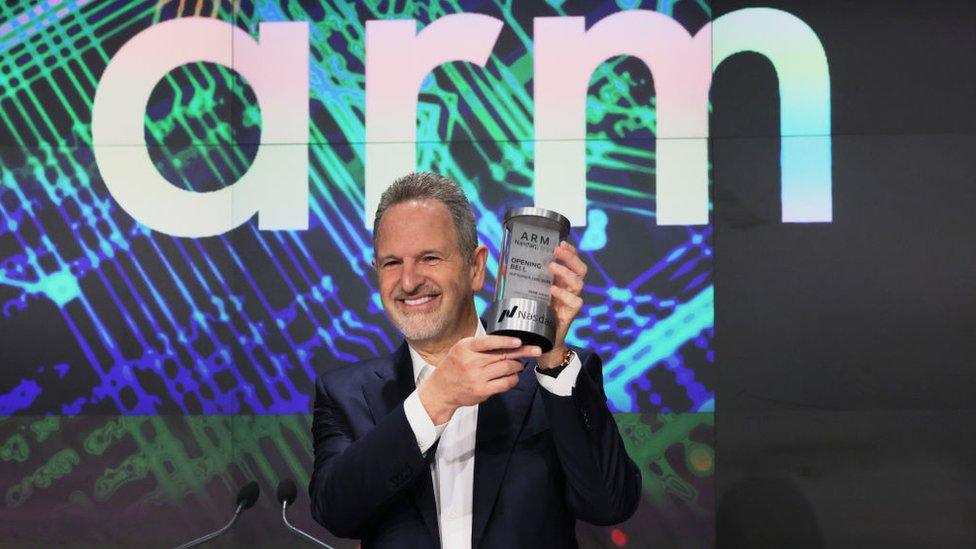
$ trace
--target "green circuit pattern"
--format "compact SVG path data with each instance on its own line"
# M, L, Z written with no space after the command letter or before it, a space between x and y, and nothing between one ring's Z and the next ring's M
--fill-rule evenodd
M305 415L284 416L150 416L7 418L0 420L0 463L10 483L2 487L4 515L21 518L16 528L0 525L0 539L9 540L45 539L44 523L100 513L107 516L118 509L133 506L142 520L149 520L150 512L159 516L152 520L176 524L218 524L242 479L257 479L265 493L272 493L279 479L292 478L300 485L307 485L312 456L308 441L312 417ZM706 547L712 514L714 465L711 414L674 414L651 417L638 414L615 414L629 453L642 469L644 500L639 513L668 517L684 539L697 535ZM596 547L606 541L608 529L587 527L580 533ZM142 531L138 528L114 533L110 542L124 546ZM631 536L641 540L639 516L628 529ZM273 521L274 514L262 518L253 520Z
M288 2L51 0L43 3L8 2L0 6L0 50L17 52L0 60L0 179L0 246L0 304L4 319L41 313L41 325L74 324L78 350L43 364L17 364L0 389L0 492L3 496L0 543L58 545L75 532L83 533L78 544L99 547L182 540L168 530L205 531L226 520L227 503L246 479L257 479L267 495L284 476L308 483L310 382L316 372L307 357L326 351L335 364L388 350L396 343L382 321L366 271L370 245L360 226L363 119L362 37L365 18L412 17L425 24L441 16L467 10L465 2ZM90 108L99 75L115 49L141 29L164 20L188 16L216 17L256 33L259 21L311 21L311 234L331 247L325 259L293 235L262 235L249 226L226 240L184 246L153 235L120 212L98 178L90 148ZM608 357L628 357L626 365L607 363L607 381L622 412L616 415L629 451L644 473L644 504L627 532L635 544L678 537L710 547L714 475L710 228L654 232L653 192L655 112L647 69L623 57L609 60L593 75L588 103L588 196L593 217L586 232L575 235L599 274L587 290L589 303L570 337ZM438 170L459 180L473 201L484 240L499 242L499 215L509 203L530 197L532 177L531 25L515 3L498 1L484 7L505 22L505 32L486 72L455 64L439 68L421 85L418 115L418 168ZM175 185L203 192L231 184L249 167L260 132L260 110L250 88L231 69L193 63L170 73L156 88L145 117L146 136L158 168ZM677 4L704 21L711 15L707 3L697 0L622 1L585 5L553 1L535 7L550 16L642 7L673 15ZM243 241L266 253L281 275L247 290L227 251ZM111 302L108 294L124 284L98 278L128 256L136 259L122 268L134 280L144 279L149 290ZM612 251L615 230L648 233L648 259L635 267L632 254ZM608 529L583 528L580 535L585 546L610 546ZM250 521L278 529L275 511L265 501ZM642 516L664 516L666 532L641 532ZM224 394L219 379L200 379L204 369L232 377ZM131 300L131 317L104 313L126 299ZM216 396L189 388L209 384Z

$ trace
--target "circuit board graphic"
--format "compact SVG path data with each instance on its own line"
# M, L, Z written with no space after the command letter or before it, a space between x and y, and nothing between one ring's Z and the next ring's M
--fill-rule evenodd
M151 546L174 546L195 532L205 532L226 520L236 490L248 480L258 480L263 494L273 494L279 479L290 478L307 485L312 457L307 437L312 422L309 415L175 416L76 416L19 417L0 418L0 462L3 468L3 505L5 520L0 525L0 546L18 547L28 543L40 546L63 545L70 539L72 545L125 547L143 543L147 536L154 538ZM579 524L578 535L582 547L646 546L653 543L667 547L713 547L714 461L713 413L643 415L624 413L615 415L629 454L642 469L644 497L635 517L612 529ZM237 543L279 545L285 541L271 497L262 496L257 507L235 531ZM302 492L290 517L300 527L327 538L327 532L310 520L308 496ZM335 547L355 547L347 540L328 538Z
M495 274L505 210L533 204L532 18L580 14L590 23L620 9L651 9L670 15L692 32L710 19L709 7L702 1L614 2L258 2L48 0L0 4L0 332L0 491L16 532L0 525L0 537L16 545L28 539L60 543L65 532L85 531L83 546L126 546L152 531L161 543L177 544L183 536L146 524L177 525L198 532L224 520L226 504L245 479L257 479L266 493L286 476L306 483L311 459L308 437L314 378L321 372L394 349L401 341L383 314L371 265L371 235L364 227L364 31L369 19L413 18L421 27L447 14L480 11L506 23L485 69L457 62L436 68L420 87L417 117L417 168L445 174L459 181L474 206L480 238L490 249L489 274ZM611 58L592 75L587 103L587 226L574 229L571 237L590 267L583 310L569 333L570 343L601 353L609 405L644 476L645 498L636 518L617 529L580 528L584 546L639 546L682 539L684 548L711 546L714 461L713 422L715 377L711 226L657 226L655 219L655 117L653 83L649 69L632 58ZM260 21L310 22L309 230L259 231L255 220L219 237L185 240L157 233L135 221L116 204L98 172L91 135L91 106L100 76L111 57L126 41L153 24L179 17L209 17L229 22L256 36ZM182 66L158 82L145 112L145 135L155 167L175 186L203 193L235 183L253 162L261 132L261 109L249 85L230 68L197 62ZM236 534L240 543L260 538L256 520ZM476 303L482 312L495 285L492 277ZM37 516L57 517L63 526L51 531ZM302 512L298 525L317 529Z
M362 38L365 19L414 17L422 24L459 8L448 3L412 6L324 5L312 10L273 1L227 5L92 2L5 9L0 35L5 48L0 203L0 320L6 351L0 387L0 414L306 413L309 409L309 388L317 372L393 349L400 341L382 315L370 267L371 237L363 226L363 117ZM118 207L100 179L90 140L90 105L100 69L126 38L165 18L187 15L223 17L251 31L261 21L304 20L311 22L310 228L304 232L259 231L253 221L223 236L197 240L172 238L146 229ZM593 269L586 288L586 306L570 335L571 343L595 349L605 357L609 405L616 411L698 412L714 409L710 227L658 227L654 217L654 115L650 72L634 60L614 58L593 75L588 116L588 226L572 235ZM460 181L476 209L480 237L491 249L490 273L496 272L501 218L508 207L531 204L533 143L528 139L532 122L530 14L520 16L495 5L493 13L508 22L486 71L458 63L436 69L421 87L418 114L418 169L442 172ZM157 86L146 110L146 134L157 169L175 185L203 192L231 184L247 170L260 135L260 108L246 83L228 68L194 63L172 73ZM483 311L493 280L478 302ZM31 328L45 326L44 336Z

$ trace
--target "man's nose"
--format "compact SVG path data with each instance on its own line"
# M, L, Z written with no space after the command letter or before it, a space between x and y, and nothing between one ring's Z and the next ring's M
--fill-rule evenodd
M403 265L401 284L402 290L407 293L412 293L425 283L425 277L420 267L416 262L410 261L405 261Z

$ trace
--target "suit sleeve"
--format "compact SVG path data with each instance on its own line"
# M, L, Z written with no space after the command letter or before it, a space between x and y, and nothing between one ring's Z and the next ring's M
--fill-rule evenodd
M567 504L579 519L598 525L617 524L632 516L639 504L641 488L641 472L628 456L614 419L607 406L602 374L602 362L594 352L585 357L571 396L560 396L544 390L540 391L547 414L558 457L565 473L566 481L565 497Z
M390 500L406 490L418 475L430 471L401 405L378 422L374 429L358 439L354 439L345 414L329 393L321 376L317 383L312 427L314 462L309 488L313 518L335 535L340 537L361 538L363 531Z

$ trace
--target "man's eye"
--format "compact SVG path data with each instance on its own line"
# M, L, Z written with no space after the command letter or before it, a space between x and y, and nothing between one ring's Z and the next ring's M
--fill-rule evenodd
M381 264L381 267L385 269L389 269L397 266L400 263L397 261L391 260L385 262Z
M423 258L425 262L429 264L431 263L435 263L439 262L441 258L437 256L429 255Z

